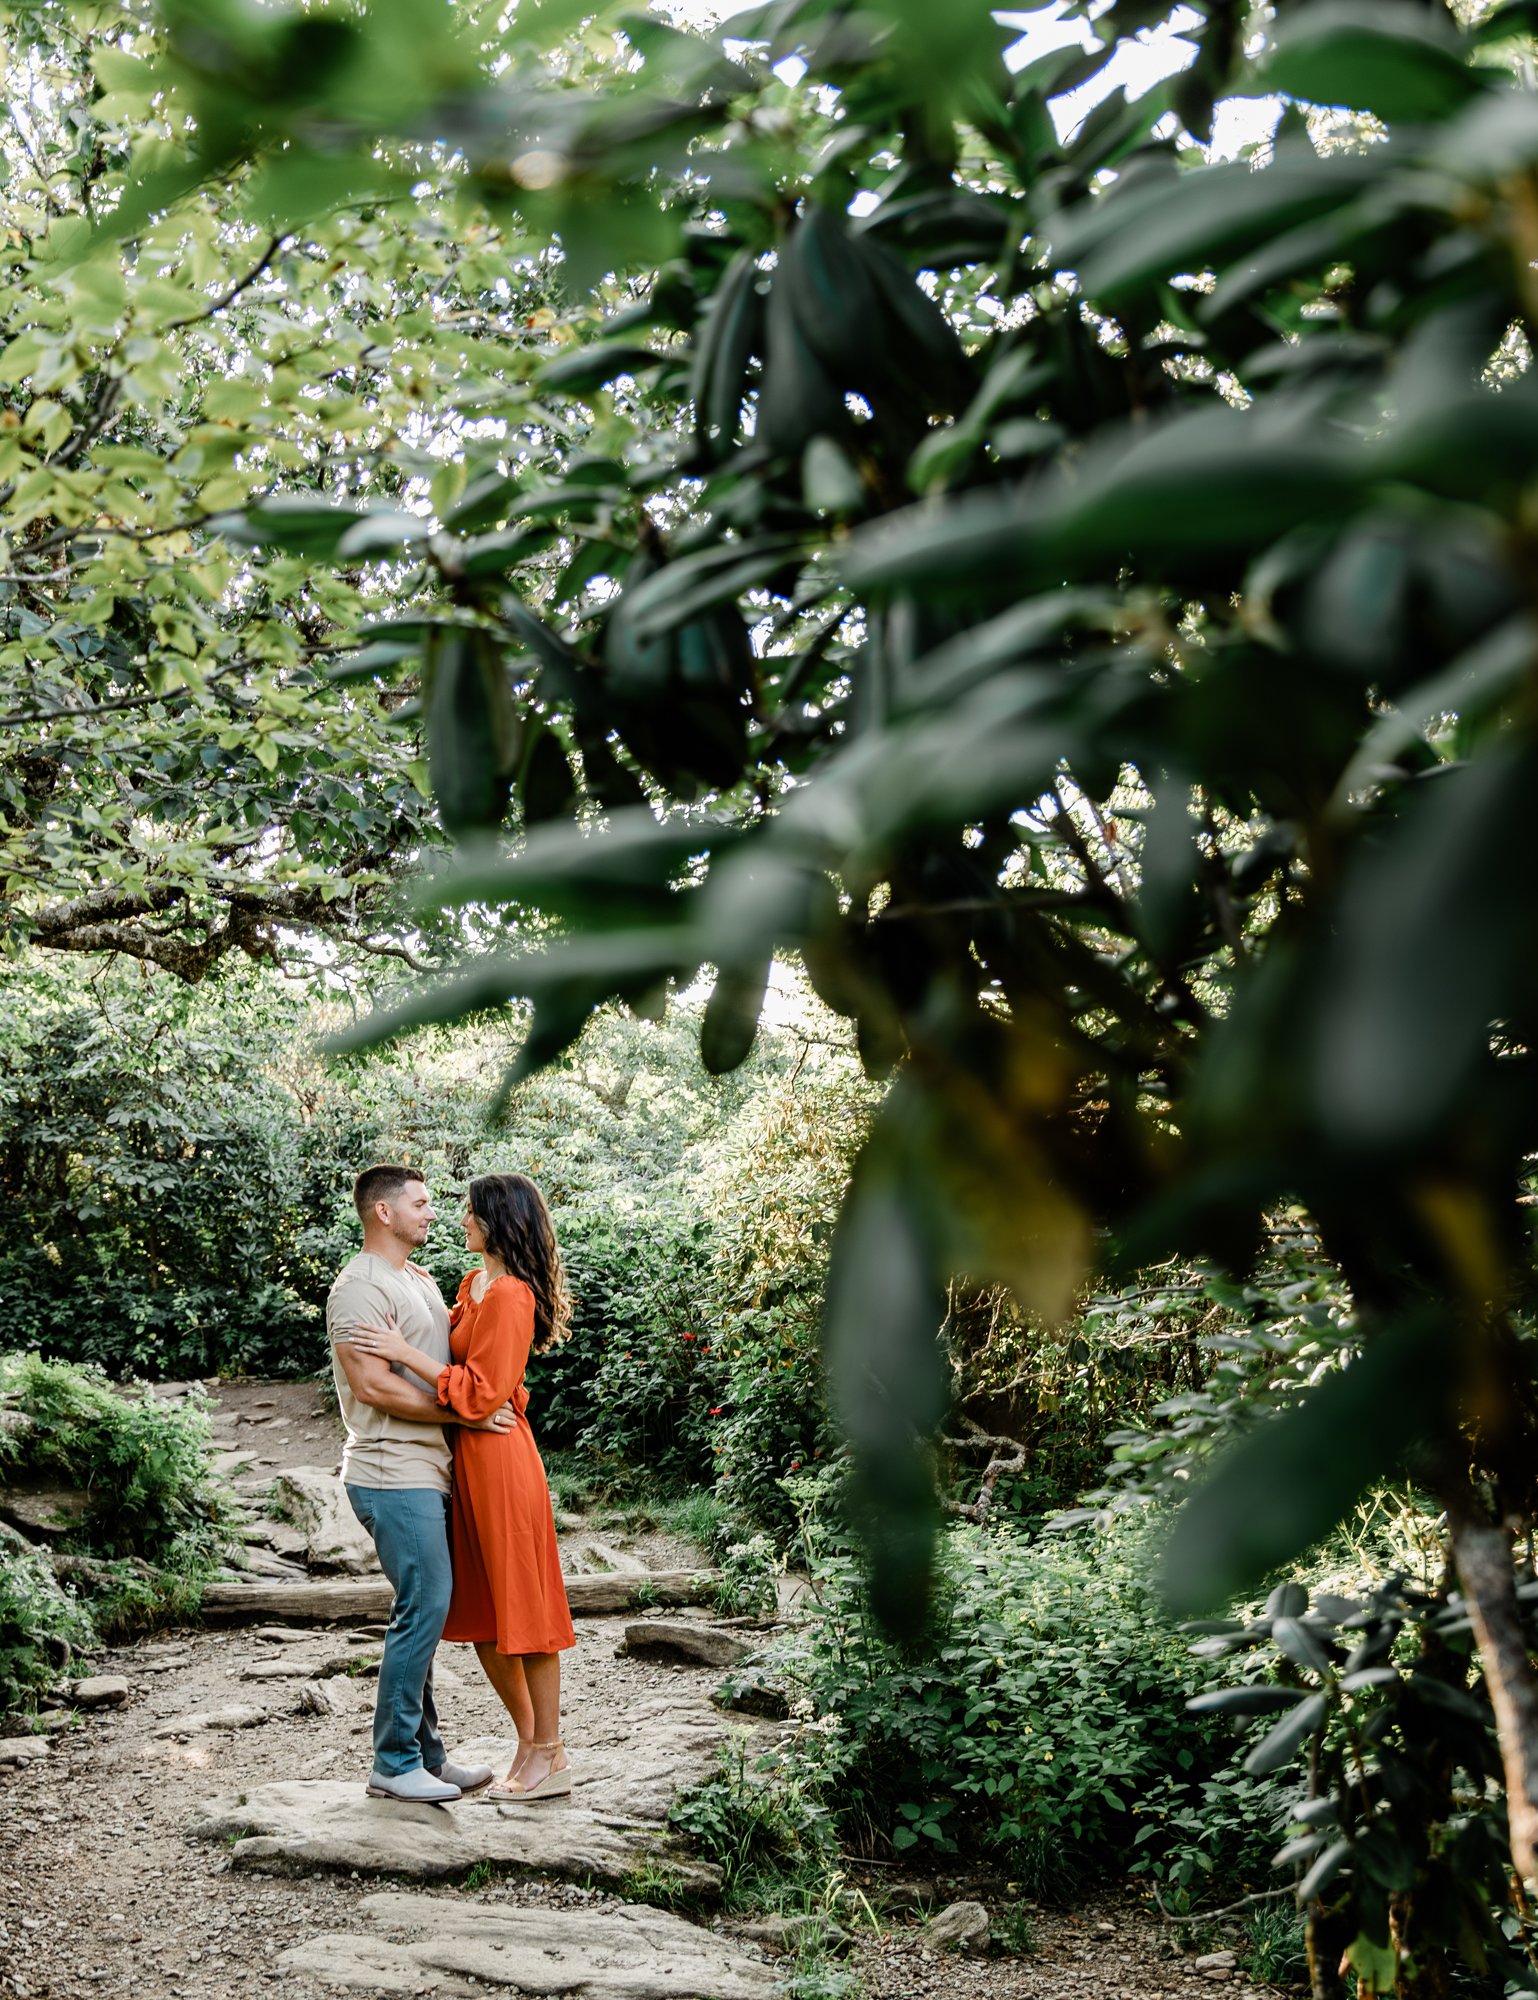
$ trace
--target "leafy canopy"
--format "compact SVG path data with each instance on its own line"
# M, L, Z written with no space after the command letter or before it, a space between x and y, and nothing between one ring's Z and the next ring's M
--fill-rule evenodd
M1060 1317L1105 1241L1125 1260L1178 1249L1243 1267L1277 1198L1302 1199L1353 1290L1370 1353L1277 1423L1187 1514L1171 1567L1177 1597L1221 1597L1293 1551L1406 1449L1428 1449L1435 1488L1468 1517L1530 1515L1537 1458L1519 1320L1528 1262L1517 1197L1535 1126L1524 828L1534 769L1528 494L1538 413L1527 357L1538 109L1507 59L1532 26L1517 0L1467 26L1446 9L1325 0L1279 6L1257 41L1231 0L1196 6L1191 68L1132 104L1117 92L1063 133L1053 108L1165 9L1123 0L1097 17L1098 45L1009 68L1007 31L982 6L780 0L705 34L605 8L522 6L512 18L400 0L348 13L172 8L118 39L87 123L123 119L90 214L42 215L18 257L70 293L188 258L215 211L295 258L227 469L197 487L190 547L233 564L218 615L242 632L292 631L308 595L335 590L326 635L370 639L351 667L421 701L438 812L464 856L423 905L541 912L558 932L538 953L494 955L374 1023L371 1036L524 995L536 1010L518 1075L558 1054L607 996L648 1007L665 984L716 967L702 1051L721 1070L748 1051L772 953L794 949L891 1088L841 1223L828 1312L832 1375L866 1471L883 1604L900 1617L928 1537L921 1436L941 1418L945 1383L932 1343L948 1271L1007 1282L1039 1316ZM1219 96L1239 89L1289 100L1264 160L1209 165L1199 145ZM21 349L31 458L68 446L35 345ZM371 290L359 243L436 257L428 278ZM221 268L193 266L178 283L222 329ZM93 381L136 368L116 304ZM1328 146L1309 137L1310 104L1357 114ZM59 404L76 437L98 393L83 376ZM72 532L67 545L112 562L122 537ZM366 618L389 589L410 608L385 632ZM528 836L509 856L491 838L513 813ZM189 700L216 683L199 653Z

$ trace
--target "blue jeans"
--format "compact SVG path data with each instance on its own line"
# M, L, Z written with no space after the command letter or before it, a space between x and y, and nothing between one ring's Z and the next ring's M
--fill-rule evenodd
M350 1485L345 1488L355 1515L373 1539L383 1569L396 1593L384 1644L374 1718L374 1769L393 1778L421 1766L435 1772L446 1762L432 1691L432 1662L447 1618L452 1582L448 1529L448 1496L432 1489L376 1489Z

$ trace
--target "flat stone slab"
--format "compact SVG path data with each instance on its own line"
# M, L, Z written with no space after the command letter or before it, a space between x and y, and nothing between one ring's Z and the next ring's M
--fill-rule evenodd
M701 1782L715 1772L719 1747L733 1727L701 1698L694 1675L681 1666L677 1691L633 1698L607 1716L589 1716L580 1739L567 1740L574 1776L574 1794L580 1803L606 1819L662 1828L675 1793ZM738 1722L736 1729L758 1735L761 1726ZM490 1756L478 1755L477 1761L494 1761Z
M272 1710L245 1704L234 1704L210 1710L194 1711L162 1723L153 1730L154 1737L162 1739L211 1731L235 1731L262 1726L272 1719Z
M423 1895L381 1892L364 1898L359 1908L375 1935L329 1934L283 1950L277 1966L339 1989L374 1994L470 1994L478 1989L470 1981L517 1995L560 1996L562 2000L763 2000L775 1990L775 1971L731 1941L658 1909L634 1905L597 1909L495 1908Z
M534 1806L467 1800L444 1808L368 1798L361 1781L289 1780L217 1798L195 1812L185 1828L189 1837L232 1842L232 1866L271 1873L327 1871L387 1874L424 1882L460 1876L481 1861L524 1873L619 1885L644 1863L669 1870L683 1887L704 1898L720 1895L720 1871L687 1856L671 1838L609 1826L576 1800L550 1800ZM515 1747L511 1740L483 1739L457 1747L455 1755L507 1768Z

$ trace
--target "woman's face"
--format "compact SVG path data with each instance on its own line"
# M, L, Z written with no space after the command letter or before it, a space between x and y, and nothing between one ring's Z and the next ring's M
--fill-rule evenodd
M486 1247L486 1237L480 1221L471 1207L467 1202L462 1219L465 1235L467 1251L476 1254L484 1253Z

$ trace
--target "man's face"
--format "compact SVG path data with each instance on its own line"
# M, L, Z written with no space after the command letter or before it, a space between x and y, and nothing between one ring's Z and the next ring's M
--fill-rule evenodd
M407 1182L391 1200L377 1204L376 1209L395 1238L408 1247L415 1248L425 1243L436 1216L426 1185L420 1182Z

